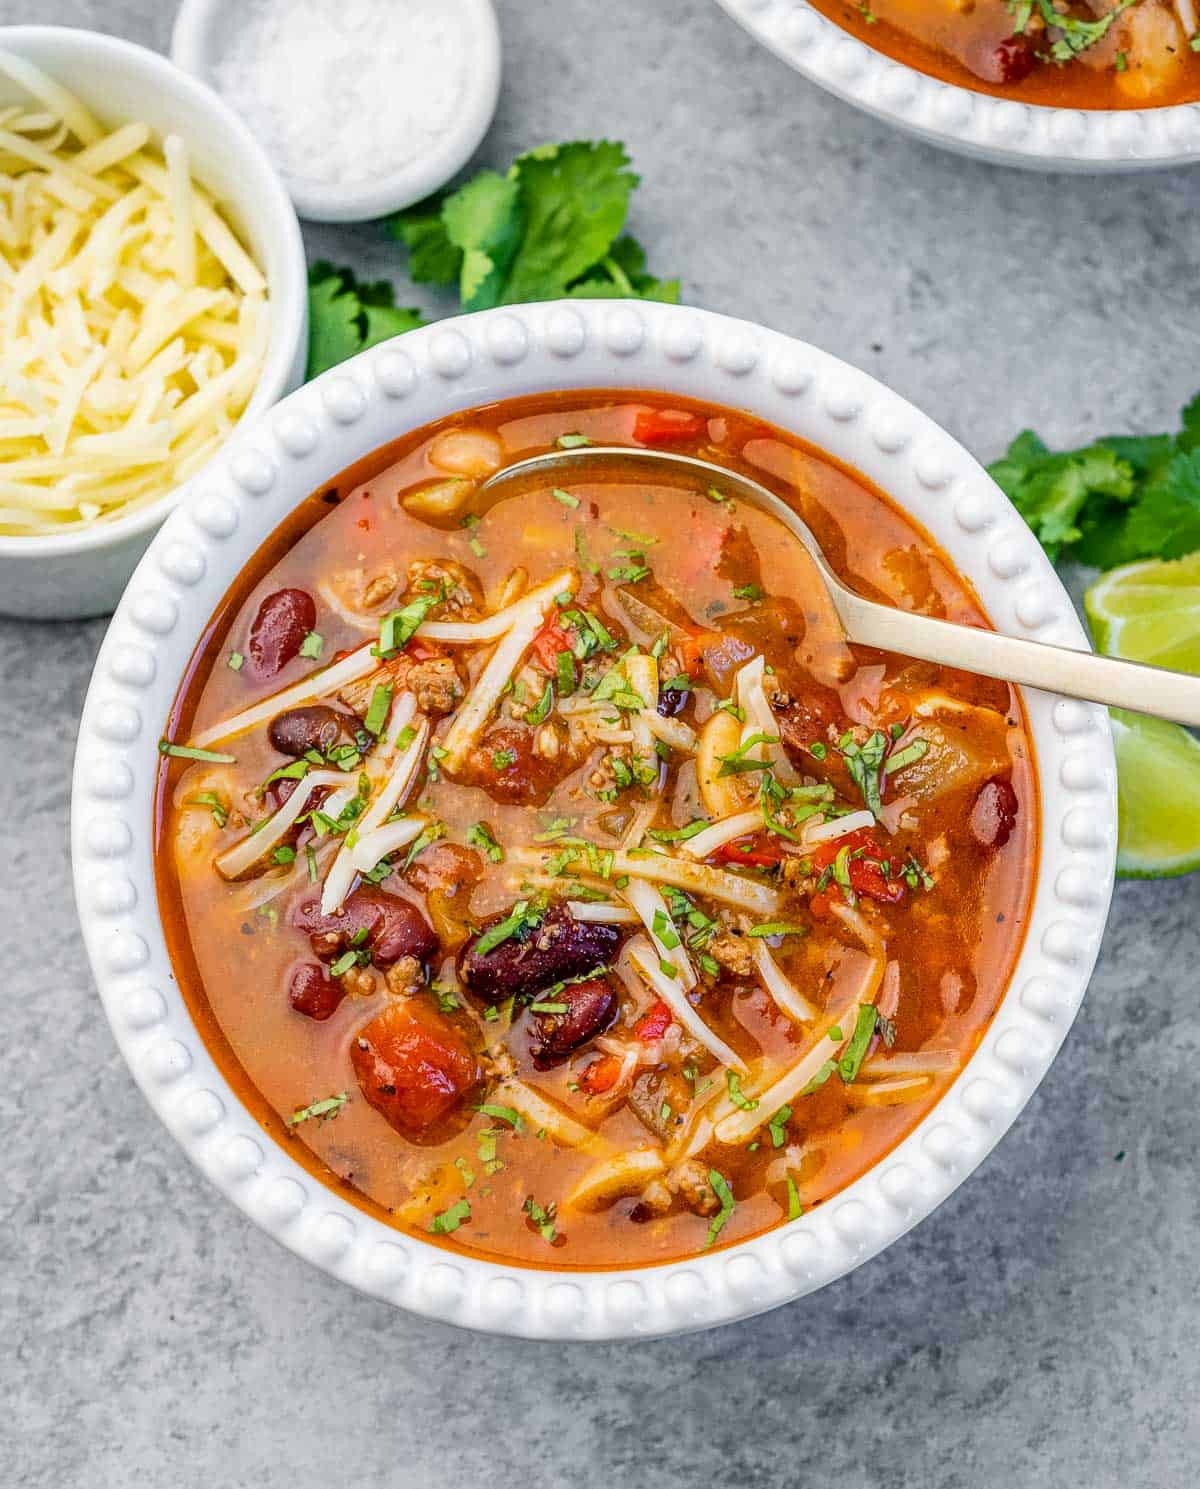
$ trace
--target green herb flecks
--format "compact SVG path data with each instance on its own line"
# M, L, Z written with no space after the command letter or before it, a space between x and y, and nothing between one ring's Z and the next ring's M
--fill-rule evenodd
M288 1127L294 1127L306 1121L314 1119L321 1123L335 1118L349 1100L349 1093L343 1092L317 1101L296 1110L287 1119Z
M165 739L160 739L158 746L159 753L168 757L207 763L226 764L236 763L236 757L230 754L202 749L192 746L175 744Z
M464 1198L434 1216L428 1228L430 1233L441 1235L454 1232L464 1223L471 1219L471 1210L469 1202Z
M708 1175L709 1182L721 1206L710 1222L704 1244L705 1250L713 1245L734 1212L735 1202L729 1183L717 1169L710 1169Z

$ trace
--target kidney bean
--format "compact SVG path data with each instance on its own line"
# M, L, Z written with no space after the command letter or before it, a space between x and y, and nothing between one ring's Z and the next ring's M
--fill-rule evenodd
M297 656L305 636L314 629L316 621L316 605L309 593L297 588L285 588L263 598L251 627L247 644L247 654L253 676L264 680L273 677L289 662Z
M481 956L476 950L480 937L472 937L460 954L458 965L459 977L466 989L485 1003L498 1003L513 995L534 994L553 983L584 974L614 959L621 935L613 925L576 921L564 904L552 904L537 927L500 943ZM483 933L505 918L500 914L484 924Z
M1019 808L1016 792L1009 781L997 778L985 783L978 793L969 818L969 827L972 835L981 846L991 849L1001 848L1008 842L1017 819Z
M294 968L289 979L289 1005L297 1012L317 1021L327 1020L336 1010L345 995L344 990L340 983L329 977L324 968L318 963L304 962Z
M422 999L413 998L391 1002L378 1016L363 1027L351 1043L351 1061L363 1096L398 1132L418 1140L433 1126L444 1121L481 1078L481 1070L458 1027Z
M289 710L276 716L269 725L268 735L273 748L283 754L298 758L310 750L325 751L337 742L344 729L348 734L354 721L348 716L326 705L310 705Z
M981 40L974 46L968 48L964 61L969 70L982 80L992 84L1006 84L1023 80L1033 69L1036 59L1033 43L1025 36L1013 35L997 43Z
M290 922L308 934L315 953L321 961L331 961L348 947L359 932L366 930L366 938L360 944L370 952L373 963L380 967L390 966L404 956L411 956L425 963L437 949L437 938L428 923L413 904L376 886L362 885L347 898L340 913L325 916L320 909L320 890L307 891L292 907Z
M539 1042L531 1046L531 1055L537 1068L546 1069L559 1063L582 1045L611 1026L618 1011L618 996L611 980L605 975L558 987L546 1001L555 1005L567 1005L564 1013L535 1012L534 1016Z
M500 725L490 730L469 754L461 774L464 783L479 787L497 802L526 805L540 805L544 803L559 780L576 763L565 751L554 761L548 760L534 750L535 730L521 725Z
M683 711L687 701L688 693L681 689L663 688L659 693L656 713L663 717L674 717Z

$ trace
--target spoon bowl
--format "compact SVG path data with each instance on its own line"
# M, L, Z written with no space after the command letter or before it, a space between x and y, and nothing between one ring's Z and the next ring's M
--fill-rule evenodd
M944 621L863 598L847 586L831 568L814 533L781 497L747 475L699 458L662 450L593 445L547 452L510 465L483 482L482 491L491 491L516 479L620 461L683 474L723 493L733 493L776 519L803 545L822 579L848 641L1066 696L1200 727L1200 678L1188 674Z

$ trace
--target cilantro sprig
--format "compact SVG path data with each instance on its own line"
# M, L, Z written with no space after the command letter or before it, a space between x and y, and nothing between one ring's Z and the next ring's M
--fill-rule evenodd
M1178 433L1141 436L1106 436L1074 450L1051 451L1035 432L1026 430L1013 441L1004 457L989 465L989 472L1007 494L1054 561L1069 559L1104 569L1146 558L1178 558L1200 548L1200 398L1199 394L1183 409Z

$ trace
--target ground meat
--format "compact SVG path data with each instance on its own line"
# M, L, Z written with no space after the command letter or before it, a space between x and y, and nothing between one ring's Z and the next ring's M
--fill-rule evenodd
M420 962L413 956L402 956L385 972L385 981L389 992L397 996L412 996L424 987L424 974Z
M740 931L729 929L714 936L705 949L723 968L738 977L751 977L754 971L752 944Z
M376 988L376 980L373 972L369 968L356 966L343 973L340 978L343 988L348 995L358 997L367 997L373 994Z
M642 1193L630 1214L630 1219L638 1223L662 1216L669 1212L673 1204L673 1195L663 1180L654 1180Z
M400 574L393 566L387 565L370 578L364 585L361 598L362 608L369 609L381 605L394 594L400 584Z
M712 1216L720 1207L720 1202L709 1181L705 1165L697 1159L691 1158L681 1163L667 1175L667 1185L677 1193L689 1209L700 1216Z
M444 598L430 613L428 618L451 618L463 620L476 619L481 612L483 601L482 590L477 579L462 565L450 559L415 559L408 565L408 587L405 600L427 597L441 587L444 591Z
M405 687L414 694L420 711L432 715L442 715L452 712L465 695L465 689L454 661L449 657L437 657L426 661L414 662L407 671L404 681Z

